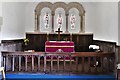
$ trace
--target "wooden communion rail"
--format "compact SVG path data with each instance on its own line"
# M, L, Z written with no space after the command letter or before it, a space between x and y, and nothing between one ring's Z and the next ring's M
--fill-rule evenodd
M3 66L5 67L5 71L8 72L32 72L55 73L76 73L74 74L83 73L96 73L100 74L107 73L113 73L114 71L114 63L115 59L114 57L114 53L107 53L87 52L80 52L66 53L62 52L62 53L57 52L53 53L38 52L12 52L10 53L3 53ZM66 57L69 57L69 60L66 61ZM48 58L49 56L49 60Z

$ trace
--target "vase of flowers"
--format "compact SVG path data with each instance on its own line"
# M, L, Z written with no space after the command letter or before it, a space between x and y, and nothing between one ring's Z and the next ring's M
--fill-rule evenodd
M24 44L27 45L28 45L29 41L30 40L26 38L25 40L24 38Z

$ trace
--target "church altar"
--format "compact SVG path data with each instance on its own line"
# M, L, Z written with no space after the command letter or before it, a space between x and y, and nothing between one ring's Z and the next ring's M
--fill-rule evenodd
M45 52L49 52L47 53L52 52L62 52L60 53L65 52L75 52L74 49L74 42L70 41L46 41L45 44ZM65 61L70 61L70 57L68 56L66 56L65 59ZM64 61L63 58L64 57L59 57L60 61ZM58 58L54 56L53 59L55 60ZM71 60L72 61L74 61L73 57ZM50 57L47 57L47 59L50 59Z
M45 52L74 52L74 42L70 41L46 41L45 44Z

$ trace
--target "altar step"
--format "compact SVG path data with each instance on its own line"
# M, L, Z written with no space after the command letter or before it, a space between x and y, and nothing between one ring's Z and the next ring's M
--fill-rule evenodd
M60 79L65 80L74 80L72 79L79 80L115 80L115 75L114 74L108 75L76 75L70 74L72 75L64 74L48 74L34 73L35 74L31 73L10 73L6 74L6 80L14 80L19 79L20 80L20 79L24 80L28 79L33 80L62 80Z

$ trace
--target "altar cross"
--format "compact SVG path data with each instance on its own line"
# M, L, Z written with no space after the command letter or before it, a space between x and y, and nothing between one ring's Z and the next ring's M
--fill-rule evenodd
M57 34L58 32L58 39L60 42L60 34L62 31L61 32L59 27L57 32L56 30Z

